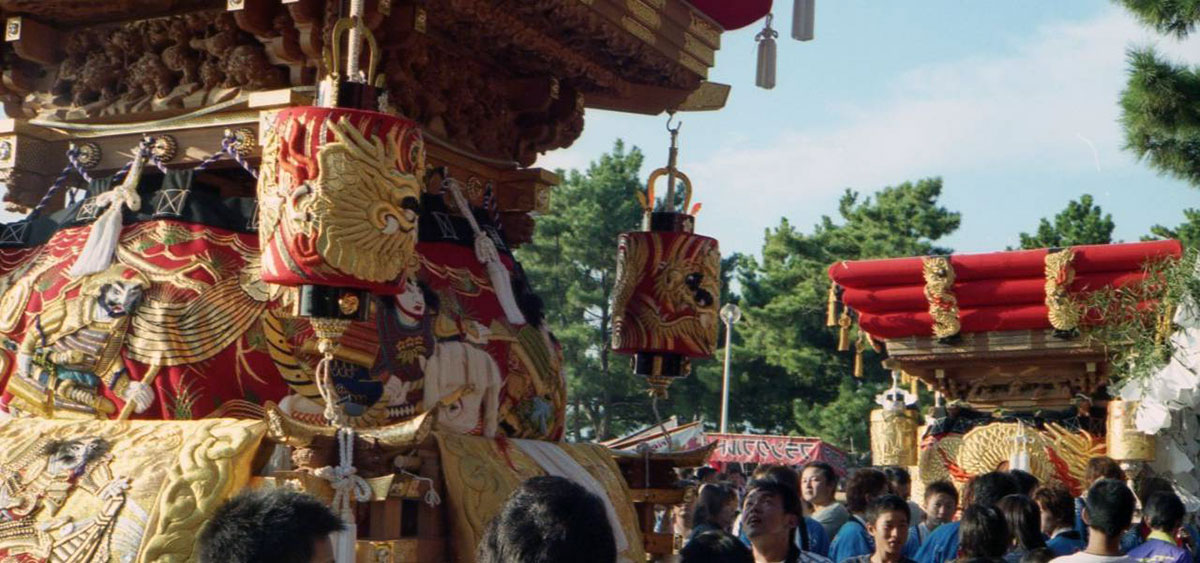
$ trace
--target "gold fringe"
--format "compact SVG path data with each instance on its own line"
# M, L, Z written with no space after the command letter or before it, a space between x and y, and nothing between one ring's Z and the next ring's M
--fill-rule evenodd
M837 284L831 283L828 295L827 312L827 316L826 323L828 327L838 326L837 305Z
M843 311L838 321L838 326L840 327L839 336L838 351L842 352L849 351L850 347L850 332L852 325L852 320L848 312Z
M914 376L915 377L911 377L911 392L914 396L918 396L919 387L920 379Z

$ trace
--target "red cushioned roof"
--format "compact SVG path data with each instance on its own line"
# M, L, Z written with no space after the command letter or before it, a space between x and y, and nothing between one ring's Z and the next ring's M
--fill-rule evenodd
M735 30L746 26L760 19L770 11L772 4L772 0L689 0L693 6L710 17L726 30Z
M955 281L951 290L957 302L961 332L1051 329L1045 302L1045 259L1049 250L1039 249L979 254L953 255L948 258L954 271ZM929 312L929 303L924 293L923 257L837 262L829 268L830 278L842 288L841 302L857 313L859 324L867 333L882 339L932 335L933 322ZM1182 253L1182 245L1176 240L1072 247L1074 278L1068 289L1071 294L1085 293L1104 287L1119 287L1143 280L1146 261L1165 257L1178 258Z

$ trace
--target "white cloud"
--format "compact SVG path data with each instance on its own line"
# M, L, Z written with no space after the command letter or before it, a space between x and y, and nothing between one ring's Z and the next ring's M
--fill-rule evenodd
M1126 81L1126 50L1133 45L1151 44L1176 57L1199 53L1200 39L1184 44L1158 38L1115 6L1092 20L1048 25L1015 42L1005 55L988 58L978 57L913 67L887 88L885 103L867 107L838 103L835 127L816 131L783 130L777 136L748 144L742 142L682 164L699 186L720 186L720 190L705 190L704 231L727 241L738 250L757 249L763 227L773 225L781 214L794 217L817 205L827 213L834 211L831 201L846 187L871 189L906 179L984 169L1047 167L1066 172L1139 166L1129 154L1123 152L1117 98ZM747 221L760 226L747 230Z

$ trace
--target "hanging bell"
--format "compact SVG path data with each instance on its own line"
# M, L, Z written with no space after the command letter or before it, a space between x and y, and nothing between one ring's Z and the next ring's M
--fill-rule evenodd
M815 0L794 0L792 28L791 34L793 39L801 41L809 41L814 39L815 9Z
M765 89L773 89L776 82L776 69L777 47L775 39L779 34L770 26L773 20L773 14L767 14L764 28L757 34L755 39L758 43L756 81L756 86Z

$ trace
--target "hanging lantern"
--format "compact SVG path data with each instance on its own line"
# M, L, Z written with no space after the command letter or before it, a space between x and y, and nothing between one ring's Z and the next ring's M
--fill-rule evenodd
M1136 428L1135 417L1138 405L1138 401L1126 401L1117 399L1109 402L1107 409L1107 455L1117 461L1151 461L1155 459L1156 442L1155 437L1141 432Z
M689 375L691 358L712 357L717 343L720 279L720 253L716 239L694 234L694 215L700 206L691 207L692 186L686 175L676 169L678 127L670 129L672 140L668 167L655 170L650 176L645 194L638 192L638 198L645 212L644 230L624 233L619 237L617 271L612 304L613 324L612 349L619 353L633 355L634 374L647 378L653 396L666 397L666 390L672 379ZM667 195L661 203L655 199L655 183L665 176L667 180ZM680 181L683 198L676 197L675 180Z
M298 288L294 315L310 319L323 358L314 376L326 404L325 416L336 426L342 421L328 371L335 343L351 321L367 319L369 294L400 294L409 271L416 267L417 216L426 156L420 129L413 121L377 112L380 92L368 79L375 76L378 48L361 17L362 1L351 3L351 17L341 18L334 27L324 55L317 107L295 107L281 110L264 129L264 147L257 195L262 278L265 282ZM363 43L369 48L367 69L359 69Z
M917 397L898 386L900 377L899 372L892 372L893 383L891 387L876 397L876 401L882 408L870 411L870 441L873 466L910 466L917 465L917 411L907 406L916 403Z

